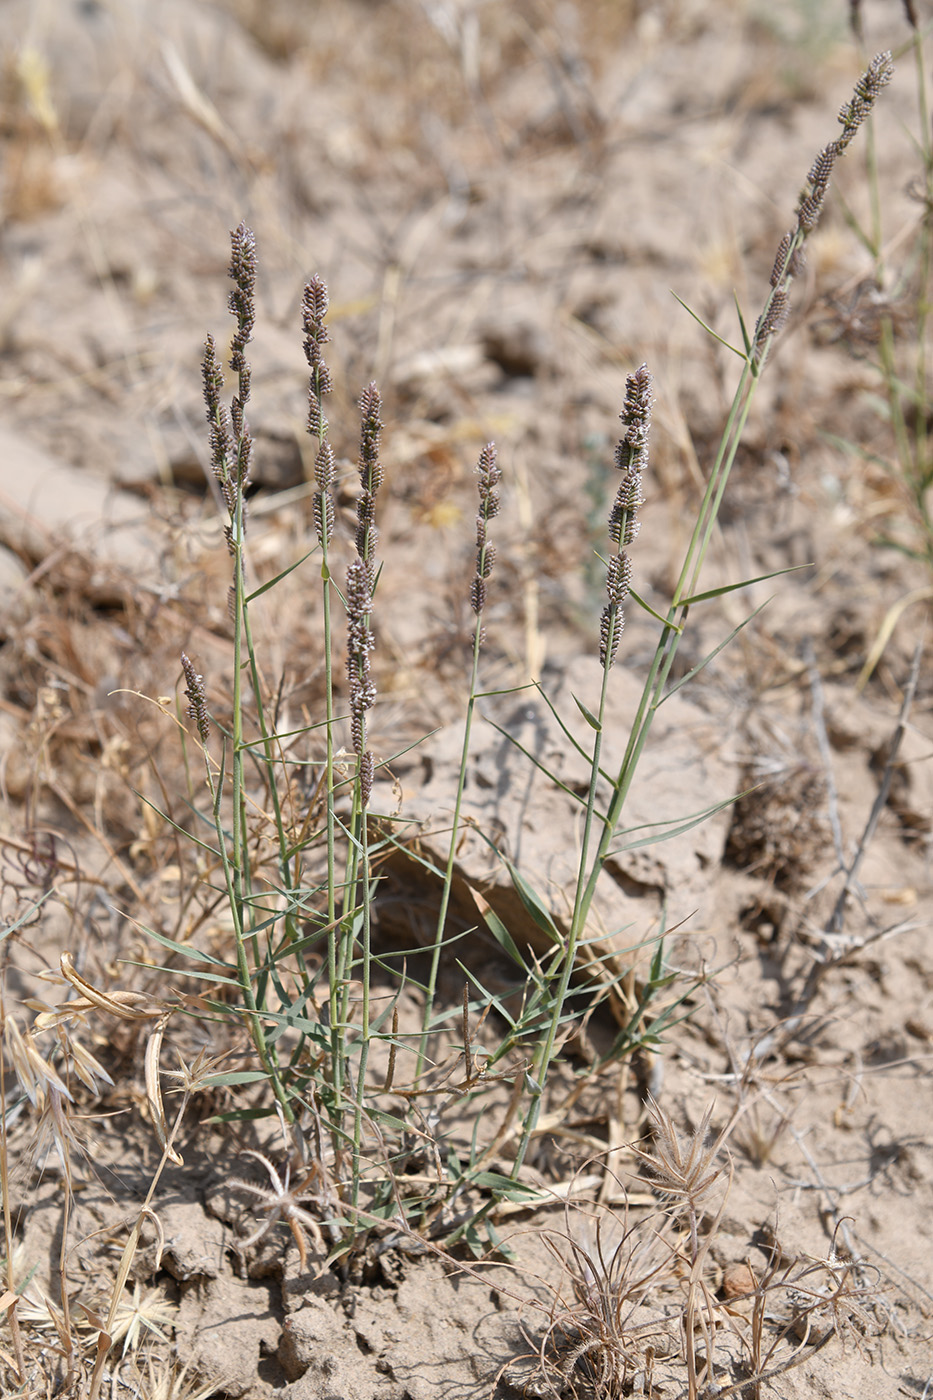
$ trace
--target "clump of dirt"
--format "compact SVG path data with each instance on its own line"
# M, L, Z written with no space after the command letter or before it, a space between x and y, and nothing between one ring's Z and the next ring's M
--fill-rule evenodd
M743 785L754 785L735 801L723 859L735 868L757 877L784 893L800 895L805 888L815 868L824 857L829 825L826 816L827 787L824 774L802 766L776 779L755 782L754 771L747 771Z

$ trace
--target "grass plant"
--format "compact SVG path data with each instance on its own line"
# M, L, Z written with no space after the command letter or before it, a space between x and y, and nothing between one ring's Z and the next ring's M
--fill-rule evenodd
M728 1199L733 1167L726 1151L730 1124L708 1143L711 1107L690 1134L682 1135L668 1114L652 1101L649 1111L653 1143L632 1146L649 1172L657 1203L648 1216L632 1207L632 1188L611 1165L604 1164L613 1187L611 1205L599 1205L576 1193L565 1203L563 1229L546 1231L545 1240L559 1270L546 1283L550 1304L538 1303L533 1315L547 1318L538 1331L525 1327L530 1350L507 1368L510 1386L526 1395L611 1400L630 1393L695 1400L702 1396L761 1396L769 1385L834 1341L858 1346L885 1327L878 1314L880 1278L844 1253L835 1237L825 1258L786 1256L775 1236L761 1264L738 1260L725 1274L714 1266L710 1252Z
M361 391L355 533L349 547L336 530L337 461L324 408L332 383L326 362L328 295L320 278L307 283L301 322L309 374L307 429L315 448L314 544L270 579L258 583L249 556L248 508L253 442L248 421L257 272L256 239L243 223L232 234L230 311L236 324L227 357L208 336L202 368L212 472L223 506L230 575L229 673L225 687L185 652L179 659L188 712L164 715L183 735L192 787L183 819L168 804L158 815L196 857L204 897L226 914L227 947L145 929L181 984L150 991L99 985L62 954L57 1005L37 1005L29 1030L0 1008L0 1043L35 1123L36 1151L56 1153L70 1201L73 1161L87 1149L78 1111L79 1094L97 1095L108 1074L78 1033L89 1024L146 1029L146 1111L162 1149L145 1198L128 1230L107 1307L84 1306L96 1339L90 1349L78 1338L67 1213L59 1262L60 1297L46 1305L58 1342L48 1376L97 1400L120 1342L128 1349L167 1322L146 1294L125 1292L145 1228L159 1233L157 1188L168 1163L181 1164L181 1125L195 1097L218 1090L228 1097L213 1121L258 1134L248 1155L265 1171L269 1185L231 1178L261 1220L238 1244L244 1254L282 1224L291 1231L302 1269L351 1268L375 1233L420 1238L447 1257L462 1242L477 1255L501 1245L495 1217L498 1206L549 1200L527 1170L563 1045L606 988L578 974L609 959L590 922L594 897L609 857L689 829L717 809L686 814L660 831L625 830L626 801L657 711L712 658L672 682L674 660L694 610L751 581L702 589L701 576L746 421L839 157L845 152L892 74L889 54L873 59L840 114L841 134L817 154L792 226L780 243L765 304L753 328L739 315L738 384L668 605L659 615L633 587L652 405L652 376L644 364L627 379L615 465L620 476L607 527L606 599L600 623L601 693L575 701L591 739L584 747L554 710L563 733L588 764L573 904L566 932L518 867L501 856L522 903L550 943L536 958L489 909L485 923L518 969L518 1011L485 987L481 969L468 968L463 1006L438 1008L438 971L455 935L449 912L471 735L484 700L482 651L501 479L495 444L484 447L477 466L476 566L469 588L474 619L460 770L446 864L437 870L439 911L422 981L377 942L381 861L406 835L384 798L393 757L378 755L372 733L377 676L381 397L373 382ZM710 1252L731 1177L722 1135L707 1144L711 1109L687 1139L653 1100L648 1106L654 1144L633 1149L660 1201L651 1221L631 1218L619 1179L621 1212L593 1211L582 1242L575 1228L584 1208L570 1203L562 1237L550 1236L561 1274L545 1334L533 1357L535 1393L618 1396L640 1375L644 1394L654 1394L653 1370L677 1366L689 1397L751 1393L831 1339L870 1326L868 1285L852 1260L836 1257L752 1275L750 1320L737 1322L712 1283ZM283 729L254 619L261 600L309 558L319 579L325 703L314 723ZM627 607L635 603L653 616L658 635L628 735L607 734L607 703ZM680 1001L658 937L632 1020L617 1035L607 1060L617 1065L668 1032ZM0 1139L12 1370L26 1387L30 1373L19 1320L29 1288L15 1276L7 1136L13 1104L6 1098ZM501 1116L484 1136L448 1134L444 1111L454 1103L476 1121L494 1092ZM727 1330L736 1342L740 1380L726 1379L715 1352ZM403 1034L398 1009L409 992L421 1003L420 1025ZM459 1038L447 1062L439 1060L440 1031L453 1019ZM219 1044L189 1055L191 1023ZM182 1100L171 1122L162 1097L173 1080ZM609 987L630 976L639 952L633 948L631 965L607 973ZM180 1069L162 1066L167 1047L177 1050ZM235 381L225 403L224 359Z

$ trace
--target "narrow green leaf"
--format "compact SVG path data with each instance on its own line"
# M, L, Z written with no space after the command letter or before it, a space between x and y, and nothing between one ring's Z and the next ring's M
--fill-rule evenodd
M730 632L725 639L685 675L676 682L665 694L658 703L658 708L672 695L686 685L710 663L723 649L729 645L736 635L765 608L771 599L767 599L751 614L747 617Z
M133 789L134 793L142 803L146 805L166 822L170 827L181 835L184 839L210 854L216 859L221 858L217 848L199 839L194 833L178 824L165 812L138 790ZM196 817L214 831L214 824L190 804L185 803Z
M244 604L248 605L267 591L274 587L309 558L320 546L316 544L304 554L304 555L277 575L244 597Z
M159 944L192 960L235 974L237 970L236 965L219 959L201 950L179 942L159 933L148 926L133 920L134 925L145 933ZM191 975L187 971L184 975Z
M541 1197L542 1193L536 1188L494 1171L481 1171L471 1175L470 1179L474 1185L480 1188L493 1190L507 1199L516 1201Z
M668 627L673 633L682 634L683 627L672 621L670 617L665 617L650 606L646 601L635 589L630 587L629 592L630 596L647 614L651 616L663 626Z
M266 1081L269 1077L265 1071L255 1070L253 1071L234 1071L207 1076L202 1083L213 1086L234 1086Z
M409 1134L412 1129L411 1123L397 1116L372 1107L369 1107L368 1114L374 1121L399 1133ZM399 1178L399 1185L403 1184L405 1178Z
M507 858L501 857L523 906L537 926L558 946L563 946L564 938L554 923L552 915L534 889Z
M811 563L808 563L776 570L754 578L722 585L682 600L682 605L686 607L715 598L739 591L756 583L773 579L797 571L813 567Z
M492 908L484 902L484 907L480 910L481 916L495 939L508 954L516 964L524 969L525 965L523 958L509 931Z
M195 969L187 968L183 969L179 968L177 972L180 977L208 982L212 986L221 987L225 986L241 990L241 985L237 976L224 976L215 972L199 971ZM151 964L129 959L119 959L122 965L143 968L151 972ZM215 1002L212 1007L219 1010L225 1017L229 1017L235 1008ZM171 972L172 968L165 971Z
M474 1258L481 1259L485 1254L485 1249L474 1222L471 1221L465 1226L461 1237Z
M534 754L507 730L492 720L487 720L491 727L499 733L536 768L542 773L560 790L576 802L584 806L586 799L567 785ZM568 731L551 706L555 717L575 748L588 763L592 763L592 757Z
M640 840L626 843L607 853L607 859L623 852L637 849L654 844L660 844L692 829L726 808L735 804L746 793L740 793L726 799L683 821L673 819L673 823L663 822L646 824L633 830L643 830L649 827L657 828L659 832L661 828L669 828L659 834L650 835Z
M247 752L259 762L263 762L263 754L253 754L251 750L260 749L267 744L311 733L326 726L327 721L321 720L316 723L305 725L290 731L278 731L262 735L255 739L241 742L239 752ZM289 756L287 762L289 768L308 767L321 767L321 759L302 760ZM335 721L342 721L347 716L335 716ZM274 761L269 767L277 766Z
M715 340L734 353L743 361L747 359L747 353L741 351L714 331L691 307L679 297L677 293L672 291L672 295L689 315Z
M598 718L592 713L576 695L571 695L574 701L583 717L591 728L598 733L602 731L602 725Z
M514 1030L515 1020L508 1012L499 996L488 991L477 978L463 964L458 961L457 965L467 978L480 992L483 998L483 1005L490 1005L503 1019L510 1028ZM431 1030L458 1014L456 1010L443 1013L433 1020L431 1026Z
M263 1108L256 1108L233 1110L211 1116L207 1119L202 1121L209 1124L214 1124L258 1121L274 1116L278 1108L270 1106Z
M740 328L745 348L745 356L746 360L750 356L752 348L752 340L748 332L744 316L739 302L737 293L733 292L734 300Z
M506 1261L513 1261L517 1259L517 1255L499 1233L492 1221L487 1219L484 1223L489 1242L495 1251Z

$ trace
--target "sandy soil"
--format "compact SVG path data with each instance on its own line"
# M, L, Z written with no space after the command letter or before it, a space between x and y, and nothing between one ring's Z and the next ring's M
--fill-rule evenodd
M303 553L311 533L299 303L304 280L318 272L331 290L332 440L353 459L355 395L374 376L386 394L374 743L386 754L437 730L395 773L409 815L435 817L451 803L465 674L476 454L494 438L505 476L485 665L490 690L540 678L564 702L594 681L605 527L625 375L647 360L656 392L651 470L634 557L638 592L663 611L732 395L738 363L677 304L672 291L726 338L736 338L735 296L753 323L806 173L862 66L842 3L405 0L6 2L3 6L0 423L0 741L3 751L4 918L13 919L48 884L60 892L6 947L6 1014L28 1023L19 999L49 993L35 976L66 948L99 979L126 983L125 959L158 964L151 942L118 911L133 908L174 928L183 894L167 833L144 803L184 789L175 742L158 710L135 697L172 694L184 647L211 682L227 654L225 555L207 477L199 360L207 330L224 337L229 230L244 219L258 236L260 278L251 421L257 443L251 543L260 577ZM911 539L872 362L871 260L844 216L869 217L862 138L841 165L785 330L754 404L704 583L797 570L695 611L682 652L684 673L762 603L767 605L684 693L655 741L635 807L639 820L668 819L763 783L707 827L621 863L603 925L651 936L665 907L676 967L716 971L650 1059L596 1082L563 1127L599 1146L642 1134L646 1080L678 1123L696 1124L711 1101L716 1132L744 1105L730 1142L735 1174L711 1252L717 1268L764 1260L776 1235L786 1258L825 1258L834 1238L878 1273L870 1319L772 1383L779 1396L921 1397L933 1381L930 848L933 807L929 664L924 658L897 763L840 935L826 933L842 876L877 799L930 594L929 567L878 543L882 532ZM242 1207L229 1176L261 1179L249 1130L204 1126L193 1119L154 1202L165 1242L158 1268L152 1239L133 1265L137 1288L163 1301L162 1331L114 1366L113 1394L163 1395L157 1378L176 1357L204 1395L398 1400L522 1393L512 1362L542 1330L532 1304L563 1286L539 1232L561 1227L559 1210L511 1219L516 1265L457 1277L431 1253L387 1249L352 1278L305 1270L283 1226L239 1257ZM106 1026L95 1045L115 1080L67 1221L55 1156L33 1171L28 1109L14 1124L17 1266L54 1296L61 1230L70 1230L74 1297L100 1307L159 1152L142 1107L140 1042ZM477 736L477 815L513 833L522 868L560 893L578 836L573 811L508 769L492 728ZM880 108L874 133L893 286L919 222L912 57L905 55ZM299 574L262 604L268 674L295 715L320 695L321 644ZM388 881L380 937L397 944L415 937L431 897L402 864ZM655 631L631 608L608 746L618 749ZM864 3L865 51L904 46L910 33L899 5ZM545 1183L567 1180L580 1158L561 1132L538 1143L529 1165ZM544 733L542 709L523 696L489 704L495 719ZM904 603L869 683L858 678L886 616ZM915 318L906 290L897 308L898 350L909 356ZM463 883L492 878L479 849L464 853ZM687 1393L661 1357L653 1395ZM568 1046L568 1075L586 1061L584 1043ZM490 966L479 934L462 955ZM451 965L443 989L456 1003L461 976Z

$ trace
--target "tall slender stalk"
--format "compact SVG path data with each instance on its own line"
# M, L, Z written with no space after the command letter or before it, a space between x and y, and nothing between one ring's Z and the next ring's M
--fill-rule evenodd
M448 850L427 984L419 1045L414 1078L417 1084L424 1067L453 878L460 827L461 810L466 781L471 734L478 692L480 654L485 634L483 623L487 585L495 560L495 547L488 539L488 525L499 512L498 488L501 478L495 444L487 443L477 463L479 507L476 519L476 568L471 587L471 606L474 616L471 671L465 716L461 754Z
M806 187L797 207L795 227L781 239L770 278L771 289L752 335L743 330L742 371L626 745L593 859L589 855L599 771L607 679L606 644L618 641L615 618L604 615L601 654L604 670L598 712L591 720L595 733L583 839L573 911L546 1036L535 1056L531 1103L526 1115L513 1175L518 1172L539 1116L544 1084L563 1015L579 941L586 924L600 875L618 829L624 806L657 709L664 699L667 682L697 589L703 566L756 389L774 339L789 316L791 283L803 266L803 245L819 221L836 159L845 152L893 72L890 53L882 53L873 59L838 116L843 133L819 152L808 173ZM645 445L639 433L648 426L647 369L630 378L623 419L629 427L616 458L622 470L632 469L626 452L637 458ZM613 587L621 583L623 548L614 534L618 549L609 570L610 604ZM628 525L634 524L634 508L623 508L618 498L614 510ZM643 374L645 400L635 408L637 378Z
M752 336L746 336L741 374L661 633L615 781L607 815L582 897L582 912L585 919L596 891L598 879L619 825L626 799L656 711L664 699L665 689L692 603L751 406L774 340L789 316L791 283L803 268L805 241L818 223L836 159L843 154L894 72L889 52L876 56L858 82L852 98L839 112L842 134L820 151L807 175L807 187L798 204L795 227L781 239L770 278L771 289Z
M247 944L251 942L254 965L258 960L255 934L251 934L251 887L246 840L246 807L244 785L243 685L246 600L245 571L245 501L253 442L244 413L250 396L251 370L244 351L251 338L255 315L256 250L254 234L242 223L232 232L230 277L234 283L228 307L238 323L231 344L230 364L237 377L237 387L228 412L222 405L223 375L212 336L207 337L202 374L212 453L211 465L229 515L225 535L232 562L232 584L228 598L233 622L233 692L230 756L232 811L229 845L221 814L222 786L215 782L207 749L209 726L203 682L186 656L182 658L190 707L201 737L217 836L234 931L237 971L253 1044L288 1122L294 1117L275 1057L270 1051L254 989Z
M627 429L616 450L615 463L622 477L610 514L608 532L615 549L607 567L607 600L601 619L600 656L602 675L599 705L591 724L594 730L592 757L574 903L566 945L563 951L558 984L553 996L547 1032L534 1055L531 1103L525 1117L513 1174L520 1169L540 1114L541 1103L576 960L578 944L585 925L588 908L585 898L590 844L595 818L603 733L610 672L616 656L624 624L623 606L629 594L632 568L628 550L638 534L638 511L643 502L642 475L647 466L651 405L651 376L645 364L627 379L626 404L620 416Z
M333 1127L339 1131L342 1117L345 1045L340 1022L339 945L340 933L337 916L335 772L332 592L333 586L330 567L330 545L335 524L334 488L336 476L334 453L328 439L328 423L323 411L323 397L332 391L331 375L322 351L329 338L325 322L328 305L328 291L322 280L314 277L305 287L302 306L304 349L309 368L307 432L317 443L315 466L314 526L321 550L321 574L325 723L324 797L326 809L328 1019L330 1040L330 1071L333 1102L330 1110Z
M356 926L359 919L362 998L360 1025L360 1050L356 1084L353 1141L352 1204L357 1205L361 1172L362 1129L366 1106L366 1075L371 1034L371 944L373 895L367 812L375 773L375 757L367 746L367 713L375 701L376 689L371 674L370 656L375 644L371 625L376 577L375 562L378 533L375 521L375 501L384 476L379 457L381 399L375 383L370 383L360 396L361 432L359 467L361 490L357 505L356 557L348 569L346 589L347 625L347 665L352 745L356 758L348 867L344 904L346 946L350 957L337 972L343 979L342 1024L346 1024L352 955Z

